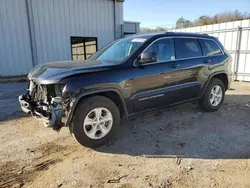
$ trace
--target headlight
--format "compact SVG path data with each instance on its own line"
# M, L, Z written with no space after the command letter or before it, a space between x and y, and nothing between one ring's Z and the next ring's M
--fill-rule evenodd
M63 92L67 91L66 90L66 85L64 84L55 84L54 86L55 96L61 96Z
M59 88L61 93L64 93L66 90L67 89L65 84L59 84Z

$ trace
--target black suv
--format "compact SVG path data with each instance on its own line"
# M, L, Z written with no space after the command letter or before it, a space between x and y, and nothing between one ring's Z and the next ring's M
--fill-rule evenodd
M225 92L229 87L232 78L231 65L232 59L217 38L203 34L181 33L165 32L167 33L160 33L133 35L116 41L108 45L97 52L85 61L56 62L38 65L29 73L28 77L30 81L28 91L19 97L20 104L24 112L30 113L34 116L42 119L46 127L51 127L55 130L59 131L61 127L68 126L70 131L79 143L85 146L94 147L104 144L114 136L120 124L122 119L134 114L171 105L192 101L199 101L199 105L203 110L211 112L219 109L223 103Z

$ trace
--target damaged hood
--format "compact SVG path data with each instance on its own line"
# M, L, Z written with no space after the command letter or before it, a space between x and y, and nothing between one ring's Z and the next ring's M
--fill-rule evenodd
M116 65L105 61L90 60L86 60L84 61L69 61L55 62L43 64L38 65L33 68L28 75L28 79L34 81L39 84L52 84L57 83L62 79L69 76L76 74L87 73L101 71L111 69L109 68Z

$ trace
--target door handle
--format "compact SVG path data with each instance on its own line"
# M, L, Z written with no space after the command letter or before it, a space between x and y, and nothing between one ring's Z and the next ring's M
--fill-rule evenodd
M204 63L209 63L213 62L209 59L210 60L204 60Z
M170 67L172 68L176 68L180 66L179 64L171 64Z

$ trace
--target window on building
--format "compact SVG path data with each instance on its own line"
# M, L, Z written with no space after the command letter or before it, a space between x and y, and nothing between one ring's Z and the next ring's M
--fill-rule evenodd
M87 59L97 51L97 38L93 38L77 37L71 37L71 41L72 57L73 60L85 60Z
M203 51L204 56L208 56L222 54L221 50L215 42L211 40L200 39L200 41Z
M145 52L154 52L156 53L158 62L162 62L166 61L175 60L175 56L174 45L173 39L169 39L171 38L167 39L162 39L155 42L150 46L147 48Z
M201 47L197 39L189 38L177 38L173 40L175 40L176 58L177 59L187 58L198 57L202 56L202 54Z

